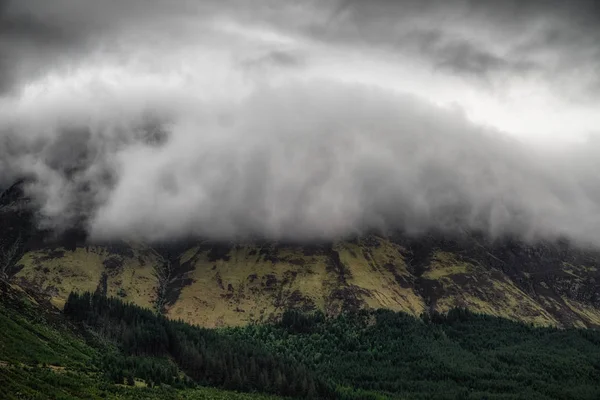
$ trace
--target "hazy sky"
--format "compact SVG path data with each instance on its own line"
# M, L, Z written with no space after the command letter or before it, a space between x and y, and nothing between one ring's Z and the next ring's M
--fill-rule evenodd
M592 1L548 1L254 0L167 1L149 0L0 0L0 187L25 174L36 179L27 189L41 205L40 224L60 228L83 220L93 237L164 239L192 234L226 239L249 235L296 239L333 238L370 229L482 229L493 235L512 233L528 238L564 236L600 245L599 111L600 107L600 11Z

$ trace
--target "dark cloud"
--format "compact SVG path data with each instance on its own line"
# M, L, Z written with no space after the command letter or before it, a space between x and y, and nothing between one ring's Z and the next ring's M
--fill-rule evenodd
M369 48L378 47L398 52L410 52L415 56L422 56L455 73L481 79L492 79L496 75L537 73L549 80L572 73L573 69L584 67L590 71L597 70L600 65L600 52L596 44L600 38L600 10L597 1L585 0L569 2L536 0L514 1L477 1L467 0L445 1L341 0L325 24L313 25L307 30L321 40ZM587 83L578 89L586 91Z
M65 48L66 45L72 45L73 40L61 27L49 25L32 15L13 12L7 0L0 3L0 93L13 87L14 83L19 79L24 69L29 70L25 73L33 73L36 68L32 63L32 59L43 59L45 54L51 53Z
M270 67L289 68L295 68L304 66L307 60L300 54L293 53L288 51L274 50L265 54L248 60L244 60L241 64L247 68L266 68Z
M6 4L0 11L1 13L2 23L0 26L0 33L5 40L15 40L21 42L29 42L44 45L53 45L58 43L71 42L72 38L60 27L48 25L29 14L21 14L11 15L7 10Z
M262 62L266 62L285 67L292 67L302 65L303 61L301 56L282 51L274 51L263 57L260 61Z
M147 1L134 0L97 2L86 0L81 1L61 0L50 2L39 0L1 0L0 5L0 92L16 88L22 83L61 67L67 67L76 61L81 55L102 48L117 52L119 44L119 35L139 29L143 32L152 28L156 30L169 26L175 31L173 22L182 17L190 9L200 9L191 7L187 1L182 1L175 5L167 5L163 2L151 0ZM167 29L163 34L167 36L170 32Z
M538 71L543 68L538 63L517 58L513 59L507 56L499 56L483 48L479 47L468 39L448 38L443 31L434 29L427 31L418 31L410 32L402 41L403 45L425 55L432 60L433 65L437 68L446 69L453 73L487 80L498 74L514 74L525 75L531 72Z
M152 36L160 33L161 39L187 40L200 20L206 22L218 17L230 17L253 24L273 26L281 30L309 35L325 42L370 48L382 47L392 51L408 52L428 58L439 67L448 68L451 72L481 79L493 79L494 75L537 72L546 73L548 77L567 72L575 65L598 63L600 56L598 48L600 13L597 2L589 0L563 1L528 0L522 1L475 1L469 0L437 1L348 0L294 3L286 1L279 2L259 1L252 5L236 0L195 2L187 0L173 2L130 0L105 2L58 0L52 3L39 0L5 0L0 12L1 58L5 87L28 60L32 72L60 60L67 49L89 49L91 40L96 46L104 40L108 47L116 48L120 35L126 32ZM271 62L290 65L289 52L273 52ZM555 55L547 59L548 52Z

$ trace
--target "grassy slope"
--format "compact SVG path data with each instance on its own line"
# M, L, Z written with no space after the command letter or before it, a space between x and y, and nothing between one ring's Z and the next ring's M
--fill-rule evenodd
M358 315L344 315L337 318L313 322L305 332L284 324L280 326L258 325L218 330L240 339L259 343L277 354L301 361L322 376L331 378L355 395L361 389L375 398L451 398L457 397L510 399L515 398L598 398L600 390L597 384L600 371L600 337L593 331L542 329L491 317L468 315L426 322L406 315L382 310ZM258 394L242 394L209 388L186 389L133 387L109 384L102 381L94 360L100 351L86 344L75 328L42 299L30 296L15 285L9 286L0 282L0 381L0 399L73 399L78 398L101 399L276 399Z
M331 248L309 249L297 246L242 244L218 250L204 243L190 248L179 256L180 276L172 281L166 311L168 316L209 327L270 321L278 317L285 308L294 307L305 310L320 309L329 314L335 314L342 310L358 308L386 308L415 315L433 309L443 312L455 306L467 307L475 311L541 325L600 326L600 310L584 302L555 293L554 288L580 285L598 272L587 266L564 264L564 276L555 282L542 282L535 293L524 289L502 271L448 251L435 250L420 272L410 267L406 249L384 238L372 237L366 239L337 243ZM91 246L70 252L62 249L44 250L28 253L19 261L23 267L15 277L17 283L43 289L50 297L55 305L62 306L69 292L95 290L103 275L107 274L107 294L118 295L143 307L152 307L156 297L158 283L153 269L165 261L156 253L135 245L127 251L116 252L109 247ZM106 268L106 259L117 259L116 267ZM527 273L523 273L523 281L532 278Z
M169 316L205 326L238 325L250 322L262 322L272 320L286 308L297 307L305 310L318 309L334 314L354 304L376 308L387 308L397 311L403 311L416 315L423 311L424 303L409 285L410 277L400 253L392 244L382 241L381 245L371 250L368 261L360 247L346 243L339 243L333 248L340 256L341 265L331 265L331 256L323 252L306 252L298 247L283 247L264 249L253 246L235 246L221 259L214 259L208 250L183 253L182 262L189 262L194 267L189 276L194 282L183 289L177 301L169 310ZM397 278L406 279L403 285L398 284Z
M211 388L199 388L180 390L169 388L156 388L130 387L109 384L102 382L91 375L73 371L56 371L51 368L15 367L0 367L0 397L7 400L20 399L52 400L61 399L132 399L157 400L170 399L193 400L273 400L278 398L259 394L253 394L239 393Z
M99 373L94 364L94 358L98 356L98 350L88 345L64 319L47 304L41 304L16 286L8 286L0 282L0 327L0 398L9 400L16 399L76 399L80 398L97 399L210 399L259 400L276 399L270 396L242 394L210 388L200 388L180 390L165 388L134 388L104 383L99 377Z
M436 252L430 264L422 276L425 279L433 281L436 288L440 288L441 294L436 303L436 311L445 312L455 307L464 307L476 312L542 325L554 326L558 324L557 320L550 314L535 300L525 293L503 274L496 270L491 270L475 264L463 261L451 253L441 252Z
M85 369L97 352L85 344L84 340L74 335L60 322L54 322L44 317L36 300L28 296L18 288L14 287L2 293L3 298L0 304L0 349L0 358L5 364L18 365L22 363L35 365L43 364L80 369ZM61 321L58 315L56 321Z
M15 280L21 284L30 285L50 295L54 305L62 307L71 291L95 291L105 274L107 282L107 295L120 295L132 302L144 307L151 307L156 293L156 279L154 275L154 266L160 262L160 257L151 250L140 247L132 247L124 251L114 251L109 247L89 246L70 251L62 248L48 249L26 253L19 263L24 267L15 275Z

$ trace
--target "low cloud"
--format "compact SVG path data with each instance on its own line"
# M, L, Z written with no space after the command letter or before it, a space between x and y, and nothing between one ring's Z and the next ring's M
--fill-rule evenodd
M117 2L102 6L84 2L65 16L39 2L31 1L32 15L13 4L0 17L11 22L12 39L0 43L0 52L16 56L2 71L6 89L0 97L0 187L23 175L35 178L26 188L40 208L39 225L60 230L82 223L93 239L131 238L157 240L194 236L232 239L254 236L292 240L330 239L368 231L482 230L492 236L517 235L526 239L566 237L581 243L600 245L600 178L596 177L600 148L595 136L584 130L573 131L580 139L565 143L550 136L542 141L530 141L505 129L504 115L527 118L553 109L555 118L578 118L584 128L594 124L590 113L578 102L552 98L565 87L542 84L551 93L538 103L547 106L502 114L490 107L475 108L492 98L507 98L507 93L495 84L505 79L516 85L523 76L563 76L560 69L547 68L538 57L520 57L518 53L538 36L524 25L464 2L456 6L453 21L433 27L447 7L419 8L407 1L404 9L389 2L336 2L270 5L264 1L254 10L235 2L181 2L169 8L161 2ZM20 44L23 39L40 46L42 39L36 32L54 31L59 25L60 31L44 58L35 59L36 72L17 76L18 67L29 64ZM415 26L393 27L381 23L402 11ZM548 48L561 54L561 45L542 41L533 54L544 55ZM540 11L541 26L559 14L552 8L531 8ZM595 59L583 44L578 50L589 68ZM511 30L531 32L526 41L517 43ZM496 48L483 45L497 35L503 39ZM545 127L532 118L533 134ZM489 20L500 24L496 29L483 29ZM568 32L571 19L561 19ZM73 41L65 33L80 35ZM446 100L457 98L454 107ZM577 84L589 82L585 76Z

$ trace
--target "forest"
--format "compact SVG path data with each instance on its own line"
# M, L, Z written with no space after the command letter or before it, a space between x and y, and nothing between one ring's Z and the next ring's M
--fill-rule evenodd
M600 399L600 332L591 330L542 328L485 315L475 314L463 309L453 309L447 314L424 314L419 318L386 310L364 311L328 319L321 314L306 315L291 311L286 313L278 325L257 325L227 330L227 334L245 341L261 343L274 353L301 362L312 370L336 383L338 388L348 388L350 393L360 390L392 397L398 394L403 398L544 399Z
M318 312L285 311L277 323L213 329L207 329L168 319L156 312L95 293L71 293L62 313L41 312L37 304L4 296L0 302L0 362L0 397L9 399L88 398L153 399L261 399L296 398L353 399L600 399L600 332L593 330L544 328L456 309L446 314L424 314L419 317L385 310L367 310L328 317Z
M116 298L108 298L97 293L85 293L81 295L72 293L69 297L64 309L66 316L90 328L96 334L117 344L121 352L106 354L101 361L108 378L116 383L121 383L124 378L133 383L135 378L143 379L152 385L164 383L181 387L196 384L221 387L234 390L264 392L296 397L330 397L334 395L332 388L311 372L301 362L292 362L266 350L263 346L212 330L191 326L179 321L172 321L151 311L123 302ZM178 375L178 368L183 372L183 376ZM166 360L173 360L177 365L170 363Z
M320 312L308 314L287 310L277 324L259 324L236 328L206 329L167 319L152 312L116 299L90 293L78 294L72 293L65 307L65 314L72 320L85 325L99 336L116 343L120 352L106 355L103 361L108 379L115 381L143 379L152 385L164 383L181 387L198 384L250 392L270 393L288 397L315 398L378 398L382 397L431 398L551 398L600 399L600 333L592 330L542 328L458 309L451 310L448 314L423 314L420 318L385 310L361 311L328 318Z

